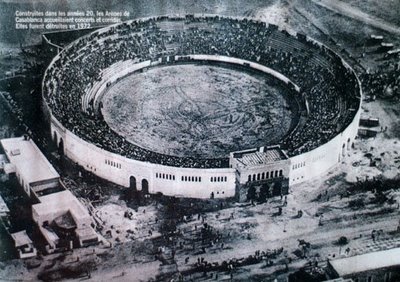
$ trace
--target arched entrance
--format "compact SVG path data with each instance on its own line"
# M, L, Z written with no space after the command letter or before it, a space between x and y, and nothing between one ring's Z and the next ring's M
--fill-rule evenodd
M57 134L54 130L53 135L53 141L56 146L57 144Z
M64 139L60 138L60 141L58 145L58 150L60 155L64 155L64 147L63 140Z
M135 191L137 191L136 180L136 179L134 176L130 176L129 183L129 188Z
M142 182L142 191L144 194L148 194L149 192L149 185L147 180L145 179L143 179Z

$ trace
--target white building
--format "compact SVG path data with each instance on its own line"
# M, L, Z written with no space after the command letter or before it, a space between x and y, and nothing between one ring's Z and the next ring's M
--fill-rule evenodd
M28 196L31 196L32 190L36 192L45 189L56 187L59 185L59 175L33 141L25 137L19 137L17 138L1 139L0 141L9 162L7 173L11 173L15 172L19 182Z
M56 249L59 242L59 237L54 230L57 229L60 233L71 232L76 237L79 243L79 246L83 246L89 243L96 242L98 241L98 237L92 226L92 219L87 210L69 190L65 190L60 192L50 194L39 197L39 203L32 206L32 215L33 219L41 231L49 245L50 249Z
M368 253L360 255L344 258L333 260L328 262L328 273L330 277L335 278L353 279L353 281L365 282L380 281L384 282L389 281L400 281L400 247L392 249Z
M47 243L46 247L49 254L60 247L72 247L73 240L80 246L99 241L98 237L92 226L92 219L87 210L74 195L61 184L59 175L33 141L26 137L20 137L0 140L2 146L9 162L4 165L8 168L7 173L15 173L19 182L28 196L38 202L32 206L32 217L37 226ZM24 239L23 241L29 243L27 238L18 233L16 239ZM20 248L19 242L15 247ZM25 249L25 244L21 245Z
M17 249L19 258L27 258L34 257L37 255L37 251L33 244L32 240L29 238L25 230L22 231L14 233L11 234L12 240L13 238L15 248Z

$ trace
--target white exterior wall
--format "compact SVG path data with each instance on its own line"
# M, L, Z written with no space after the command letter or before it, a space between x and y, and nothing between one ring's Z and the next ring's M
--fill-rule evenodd
M235 194L235 170L230 168L214 169L179 168L133 160L107 151L97 147L81 139L68 130L60 128L60 124L52 117L51 128L51 132L56 132L57 136L57 141L63 140L65 155L89 171L100 177L122 186L126 187L130 187L130 177L134 176L136 180L136 186L138 190L142 190L142 180L148 180L149 193L154 194L160 192L165 195L182 197L205 198L210 198L213 191L215 198L222 198L233 197ZM175 176L175 180L156 178L156 173L170 174ZM181 181L181 177L201 177L201 182L187 181ZM225 178L226 176L227 181L211 182L210 177L216 177ZM116 167L106 164L106 160L119 164L121 168Z
M351 124L342 132L328 142L313 150L290 158L291 162L289 176L289 186L307 181L321 175L339 163L347 154L348 150L351 150L351 145L357 135L358 123L359 121L361 105ZM344 144L344 150L342 149Z
M289 174L289 170L290 162L289 160L283 160L281 161L277 161L273 163L243 168L240 169L240 175L239 180L240 184L246 184L248 181L248 176L251 175L252 178L255 173L256 175L264 173L269 172L269 175L273 172L275 176L275 171L279 171L282 170L282 176L274 177L268 176L270 177L263 179L266 180L271 180L283 178L287 178ZM253 177L252 179L251 177L251 182L253 181Z
M19 169L18 170L18 166L15 166L15 172L20 185L22 186L25 192L28 196L29 197L31 196L30 185L27 180L23 178Z
M172 167L132 160L109 152L84 141L66 129L52 116L51 121L51 132L57 132L57 145L63 138L64 150L66 156L100 177L129 188L129 176L135 176L138 190L142 189L142 180L146 179L149 184L149 193L155 193L160 192L166 195L201 198L209 198L213 191L215 197L231 197L235 195L235 169L196 169ZM345 151L349 150L356 137L361 106L361 102L358 111L351 124L341 133L325 144L309 152L290 158L289 169L282 168L284 177L289 174L289 185L299 184L321 175L341 161L343 157L341 146L345 145ZM207 60L228 62L238 64L249 63L250 67L266 72L288 83L292 83L298 92L299 87L281 74L269 68L253 62L249 62L241 59L221 56L203 55L192 55L188 56L175 56L175 59L186 57L196 60ZM97 89L88 95L87 99L94 98L96 106L102 92L106 88L106 83L115 81L121 74L112 75L97 85ZM249 173L261 173L269 170L270 166L263 166L241 171L240 183L245 183ZM202 182L181 182L181 176L187 176L202 177ZM156 173L164 173L174 175L176 180L159 179L155 177ZM210 182L210 176L227 177L227 182ZM121 169L106 164L105 159L121 164ZM141 67L147 67L152 64L156 65L160 61L154 62L145 61ZM122 76L134 71L139 65L125 71ZM112 26L100 30L99 33L107 32ZM50 65L60 58L59 53L52 61ZM280 165L274 166L271 170L279 169ZM318 41L307 39L321 45ZM297 33L289 31L293 36ZM205 17L205 14L197 17ZM88 100L84 104L84 109Z
M32 208L32 217L34 221L40 227L42 227L44 222L47 221L50 223L56 218L60 216L61 216L67 212L67 210L63 210L49 211L48 213L44 214L43 213L39 215L35 208L35 205L33 205Z

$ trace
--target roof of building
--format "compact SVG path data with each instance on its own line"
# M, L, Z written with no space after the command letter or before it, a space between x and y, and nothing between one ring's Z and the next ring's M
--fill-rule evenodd
M68 190L64 190L56 193L45 195L39 198L40 203L32 205L32 210L40 217L48 214L66 213L69 211L71 213L75 220L79 221L80 219L84 219L90 216L87 210L72 193Z
M243 165L248 166L254 166L271 163L278 161L287 159L287 156L285 156L281 149L270 149L263 152L258 152L243 153L240 158L240 161Z
M51 244L55 244L59 239L59 238L55 232L48 227L40 227L39 225L39 228L46 241Z
M351 274L359 273L367 271L372 270L396 266L400 265L400 248L395 248L393 249L369 253L341 259L333 260L329 262L339 276L345 276Z
M20 247L26 245L32 244L32 241L28 236L26 232L26 230L24 230L19 232L13 233L11 235L15 243L15 247Z
M59 178L59 175L43 154L32 140L26 140L23 136L18 138L14 138L4 139L0 140L0 142L6 154L9 161L16 167L24 181L29 184L36 182L41 181L52 179Z
M98 236L96 232L95 232L93 228L89 227L85 227L85 228L76 229L75 232L78 237L79 238L83 240L92 239L98 238Z

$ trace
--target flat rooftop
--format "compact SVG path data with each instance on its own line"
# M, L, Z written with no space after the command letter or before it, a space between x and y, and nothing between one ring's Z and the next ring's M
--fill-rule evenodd
M339 276L344 276L356 273L359 273L367 271L395 266L400 266L400 248L395 248L393 249L369 253L341 259L333 260L329 262Z
M20 247L26 245L32 244L32 241L28 236L26 232L26 230L24 230L19 232L13 233L11 235L15 243L15 247Z
M36 145L31 139L27 140L23 137L14 138L4 139L0 140L2 146L8 159L16 168L19 172L24 181L29 184L41 181L59 178L59 175L43 154Z
M87 210L72 193L68 190L63 191L50 194L39 197L40 203L32 205L32 210L36 212L38 216L46 215L50 213L55 214L62 212L66 212L70 211L73 216L78 220L90 217L90 216Z
M267 150L263 152L257 151L252 151L246 152L244 151L240 152L235 152L234 154L234 158L238 160L242 166L255 166L272 163L279 161L288 159L288 157L284 154L282 150L278 148L274 149L267 149Z

